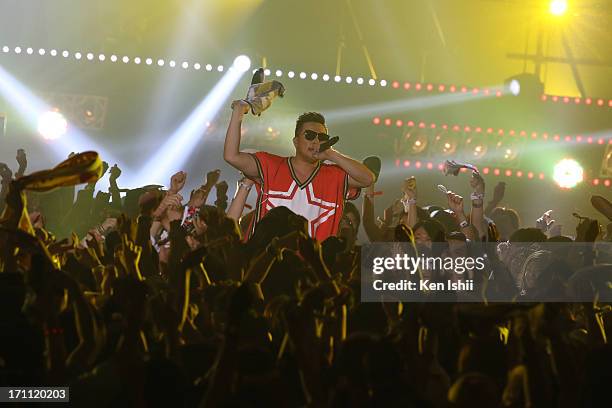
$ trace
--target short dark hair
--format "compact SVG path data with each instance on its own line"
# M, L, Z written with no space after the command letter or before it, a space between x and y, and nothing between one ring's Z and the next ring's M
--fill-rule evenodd
M298 118L296 122L295 132L295 136L297 137L303 125L308 122L313 122L323 124L321 125L326 126L325 119L323 115L317 112L306 112L301 114Z

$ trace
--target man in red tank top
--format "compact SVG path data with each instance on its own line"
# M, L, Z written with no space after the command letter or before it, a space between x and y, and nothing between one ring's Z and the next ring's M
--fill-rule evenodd
M283 157L265 152L251 154L240 151L241 121L250 106L245 102L241 100L233 102L233 112L227 132L224 148L224 159L231 165L249 177L257 181L257 189L258 195L256 213L249 234L252 234L254 226L271 208L285 206L308 220L310 235L320 241L337 233L339 223L342 216L345 199L354 197L357 189L366 187L373 183L374 175L365 165L338 152L334 148L321 149L330 138L323 115L315 112L304 113L297 119L294 138L295 156ZM333 164L324 163L325 160Z

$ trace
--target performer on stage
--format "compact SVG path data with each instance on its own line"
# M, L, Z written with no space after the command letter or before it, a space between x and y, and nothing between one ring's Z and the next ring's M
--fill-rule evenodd
M374 175L365 165L342 154L330 147L325 150L325 144L330 138L323 115L315 112L304 113L297 119L294 139L295 155L291 157L282 157L267 152L245 153L240 151L241 122L244 115L251 108L244 100L237 100L232 103L233 111L226 135L224 150L224 159L231 165L256 181L258 195L256 213L248 235L252 234L255 225L272 207L285 206L308 220L310 235L320 241L336 234L343 211L345 198L349 198L349 191L370 186L374 180ZM334 164L322 163L328 160Z

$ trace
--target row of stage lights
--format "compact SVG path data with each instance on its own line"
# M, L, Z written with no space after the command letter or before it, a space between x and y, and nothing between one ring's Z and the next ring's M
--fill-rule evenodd
M545 173L512 169L507 169L487 166L480 168L481 174L498 177L515 177L520 179L539 180L547 180ZM434 162L417 160L407 160L395 159L395 167L414 168L420 170L443 171L444 165L443 163L434 164ZM564 176L553 176L554 181L562 187L566 188L570 188L582 181L582 170L579 170L579 175L569 174L564 175L569 179L573 178L572 184L564 185L560 181ZM602 186L610 188L612 185L612 179L607 179L594 178L590 180L590 184L594 186ZM461 172L465 173L468 170L462 167Z
M172 59L168 60L160 58L159 59L135 57L131 57L126 55L120 56L113 54L108 56L102 53L96 54L90 52L86 53L82 53L78 51L72 53L67 50L59 51L55 49L47 50L43 48L36 50L30 47L23 49L19 46L12 48L3 45L2 50L3 54L13 52L16 54L20 54L46 56L56 57L60 56L67 59L71 57L78 61L85 60L92 62L96 61L103 62L109 61L114 63L119 62L126 64L133 63L137 65L143 64L149 66L155 65L161 67L167 66L171 68L180 67L184 69L192 68L195 70L201 70L222 72L226 69L224 65L220 65L214 66L210 64L191 63L187 61L178 62Z
M498 97L503 95L503 91L484 88L415 82L388 81L384 79L379 79L359 77L323 74L311 72L265 68L264 74L269 77L297 79L350 84L360 86L364 85L386 87L418 92L457 93L485 96L494 95ZM70 58L81 61L118 62L140 64L151 66L156 65L160 67L168 66L172 68L180 66L184 69L192 68L196 70L204 69L209 71L223 72L226 68L222 65L214 66L210 64L190 63L186 61L179 62L172 60L136 57L100 54L95 54L91 52L84 53L77 51L72 53L67 50L59 51L55 49L47 50L43 48L35 49L31 47L23 48L19 46L11 47L6 45L1 48L3 53L13 53L21 55L34 55Z
M602 107L612 107L612 99L606 101L605 99L601 98L594 98L588 97L584 98L567 96L553 95L543 94L540 98L542 102L547 102L569 104L593 106Z
M462 125L452 125L420 122L416 122L412 120L405 121L397 119L375 117L371 120L374 125L378 125L402 127L404 126L412 128L417 127L423 129L440 129L458 132L496 135L501 136L507 135L512 136L517 136L525 138L529 137L534 140L539 138L546 141L583 143L605 145L606 139L602 137L598 137L578 135L574 136L570 135L562 136L558 134L550 134L546 132L539 133L534 131L530 132L524 130L518 131L512 129L508 130L502 129L495 129L491 127L485 128L476 126ZM607 143L612 145L612 138L609 138Z
M277 78L301 79L320 80L324 82L330 82L363 85L386 87L408 91L417 92L444 93L453 93L478 96L490 96L503 97L506 93L499 89L495 90L488 88L473 87L454 85L412 82L389 81L382 79L323 74L292 71L266 68L264 74L268 77L273 75ZM19 46L11 47L6 45L2 47L2 53L9 53L44 56L48 55L54 57L61 56L65 58L72 57L77 60L98 61L122 62L126 64L131 62L137 65L157 66L162 67L167 66L171 68L178 67L185 69L201 70L222 72L227 68L223 65L192 63L186 61L178 62L171 59L167 60L162 58L155 59L150 57L145 58L137 57L100 54L75 52L64 50L60 52L56 49L47 50L43 48L36 50L31 47L23 48ZM612 107L612 99L594 98L589 97L585 98L544 94L539 98L544 102L549 102L604 107Z
M375 86L388 87L395 89L403 89L407 91L422 91L444 93L458 93L487 96L492 95L500 97L504 94L501 90L494 90L487 88L483 88L452 85L412 82L388 81L384 79L378 80L371 78L366 80L362 77L353 78L352 76L344 76L336 75L332 77L328 74L324 74L299 72L299 74L293 71L287 71L286 76L291 79L298 78L303 80L307 79L316 80L320 79L325 82L332 81L338 83ZM273 73L276 78L282 78L285 74L282 70L266 68L263 73L267 76L271 76Z
M485 175L489 175L500 176L504 175L508 177L517 176L515 177L521 178L545 180L545 174L542 172L537 172L507 169L502 169L495 167L483 167L479 170ZM440 171L443 171L444 167L444 163L438 163L437 165L432 162L427 162L419 160L414 160L416 161L396 159L395 162L395 166L398 167L422 169L433 170L435 168ZM462 167L461 172L465 173L468 170Z

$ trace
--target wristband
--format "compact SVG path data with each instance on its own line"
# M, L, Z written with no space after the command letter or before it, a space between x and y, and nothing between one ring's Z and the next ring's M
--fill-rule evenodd
M462 228L462 229L467 227L468 225L469 227L469 224L467 220L464 220L459 223L460 228Z
M416 199L413 198L409 199L405 199L403 198L400 200L404 207L404 212L409 212L409 208L411 204L412 205L416 204Z
M250 191L253 185L248 185L244 182L242 180L239 184L239 188L243 188L246 189L247 192L251 192Z
M471 196L471 200L483 200L484 198L484 193L472 193Z

